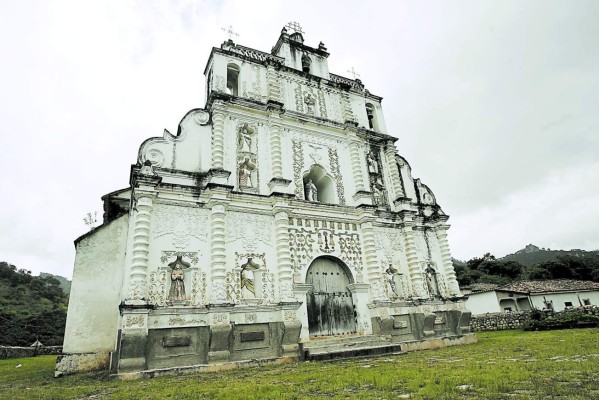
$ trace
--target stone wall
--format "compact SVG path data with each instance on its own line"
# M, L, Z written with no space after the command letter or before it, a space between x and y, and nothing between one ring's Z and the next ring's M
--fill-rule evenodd
M38 355L58 355L62 353L62 346L44 346L36 348L37 347L27 347L5 346L0 346L0 359L6 359L28 357L32 357Z
M530 317L530 311L522 311L518 312L506 312L472 315L470 322L470 328L472 332L481 331L494 331L499 330L522 329ZM556 315L575 311L577 312L582 311L588 314L599 315L599 306L593 305L591 306L587 306L569 309L555 313L553 313L545 310L546 316Z
M526 311L522 311L520 312L508 312L492 313L473 315L470 321L470 328L472 332L481 331L494 331L499 330L522 329L526 321L528 320L530 312Z

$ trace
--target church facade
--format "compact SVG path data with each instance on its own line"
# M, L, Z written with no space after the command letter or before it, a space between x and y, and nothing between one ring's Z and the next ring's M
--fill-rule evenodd
M377 346L407 350L465 343L477 340L468 330L469 317L454 272L447 238L448 220L429 187L413 177L409 163L396 152L395 138L387 133L379 96L370 93L358 79L349 79L329 72L327 60L329 54L322 41L316 48L306 45L301 31L284 28L270 54L227 41L212 51L206 66L206 108L190 110L183 118L176 133L148 139L139 147L137 163L131 167L130 187L104 195L104 223L76 241L76 257L63 352L57 363L56 375L95 369L108 369L117 374L185 367L199 368L258 360L280 361L306 358L313 339L377 337Z

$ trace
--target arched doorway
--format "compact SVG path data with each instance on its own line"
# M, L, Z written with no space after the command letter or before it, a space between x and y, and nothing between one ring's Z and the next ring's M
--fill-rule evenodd
M356 316L352 299L352 295L348 287L352 282L351 273L343 266L332 258L319 257L312 262L307 272L306 283L314 285L307 295L307 307L309 331L311 337L349 334L356 332Z

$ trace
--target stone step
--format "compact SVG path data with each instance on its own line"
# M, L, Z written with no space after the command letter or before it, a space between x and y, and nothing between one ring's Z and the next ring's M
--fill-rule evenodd
M382 344L390 342L387 339L381 336L373 335L351 335L349 336L343 336L327 337L312 339L308 341L300 343L305 348L314 348L348 344L354 346L358 344L367 343L373 343L378 342Z
M322 338L308 341L300 344L300 355L303 360L326 360L366 356L371 356L394 353L393 354L401 353L401 344L393 343L384 337L373 335L363 336L357 335L353 336Z
M400 344L385 344L387 345L348 347L341 349L330 349L322 348L314 350L308 350L304 352L303 360L308 361L321 361L337 359L341 359L359 357L384 355L395 354L403 354Z
M385 346L391 344L388 340L380 339L373 339L369 340L361 340L342 342L316 343L312 344L313 343L303 345L302 347L304 351L309 350L313 352L319 351L323 349L330 350L330 351L337 350L341 350L353 348L371 347L378 346Z

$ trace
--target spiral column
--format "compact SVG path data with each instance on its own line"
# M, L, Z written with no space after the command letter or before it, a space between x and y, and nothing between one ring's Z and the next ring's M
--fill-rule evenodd
M427 292L425 289L422 275L423 271L419 262L415 240L415 231L410 227L405 227L406 247L406 255L407 257L413 296L419 298L424 298L428 297Z
M386 160L388 172L391 181L392 193L393 197L390 199L391 203L400 197L405 197L405 195L402 187L398 169L395 161L395 157L396 151L395 146L391 143L389 143L386 148L384 152Z
M151 212L153 207L153 203L152 196L144 195L139 195L136 200L136 209L134 226L133 241L132 260L129 278L129 285L127 299L126 303L133 304L144 304L147 299L147 277L150 229Z
M224 163L224 125L225 115L219 110L213 112L212 117L213 122L212 131L212 150L211 169L223 169Z
M270 143L271 151L272 173L273 178L282 178L283 176L282 158L281 145L280 126L276 124L272 124L270 127Z
M459 285L457 281L455 272L451 258L451 254L447 237L447 233L448 225L440 226L436 231L436 235L440 246L441 256L443 264L443 270L447 284L449 295L454 296L461 296Z
M275 214L275 224L276 246L277 255L278 273L280 288L280 297L282 302L295 302L296 299L293 293L293 274L291 258L289 247L288 216L286 212L280 211Z
M381 272L376 254L376 249L373 224L372 222L363 222L361 225L361 230L363 242L363 252L365 261L367 278L370 285L372 300L386 300L383 284L381 278Z
M212 229L211 240L211 276L212 296L211 303L216 304L227 303L226 286L225 280L226 276L226 270L225 219L225 204L213 204L211 211L211 225Z
M356 191L361 191L365 190L364 187L364 180L362 170L362 161L360 156L359 145L355 142L350 143L350 154L351 162L353 177L355 183Z

